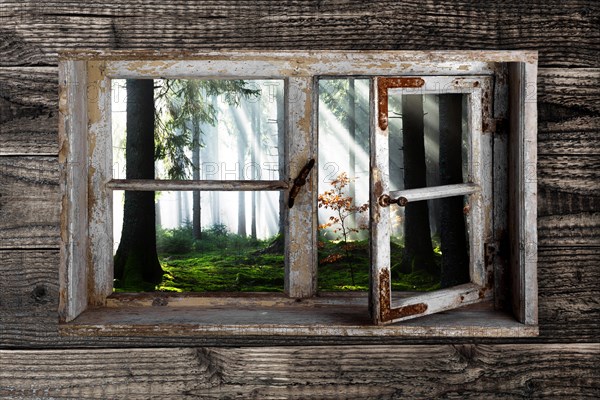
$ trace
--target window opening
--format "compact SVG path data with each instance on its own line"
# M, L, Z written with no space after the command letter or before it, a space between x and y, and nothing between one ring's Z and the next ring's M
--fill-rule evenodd
M204 80L182 79L132 80L114 79L112 83L112 108L113 188L126 189L113 191L114 285L116 291L168 291L185 292L210 291L284 291L283 235L280 207L283 196L280 192L260 190L269 187L285 186L280 181L283 164L283 80ZM190 188L198 183L204 190L176 190ZM139 192L136 182L147 190ZM248 190L237 192L241 185Z
M369 101L370 85L369 79L348 78L323 78L318 80L318 152L319 156L318 207L318 276L319 290L324 291L368 290L370 269L369 250L369 203L369 123L370 105Z

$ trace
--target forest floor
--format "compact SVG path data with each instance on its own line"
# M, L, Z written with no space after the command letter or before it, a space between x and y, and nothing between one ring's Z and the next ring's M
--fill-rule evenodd
M164 271L163 281L155 288L160 291L181 292L205 292L210 291L233 292L282 292L284 287L284 259L282 245L273 246L282 238L262 241L225 232L204 232L202 240L192 241L183 234L171 231L158 240L159 257ZM367 291L369 287L369 246L366 240L347 243L325 240L320 240L318 245L319 249L318 284L319 291ZM399 264L402 257L402 246L392 243L392 290L407 291L429 291L439 288L439 276L433 276L421 271L409 273L399 273Z

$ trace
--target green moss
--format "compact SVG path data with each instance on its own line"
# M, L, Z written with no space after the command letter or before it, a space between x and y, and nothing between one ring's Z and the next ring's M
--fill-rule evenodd
M139 276L133 274L127 277L128 284L118 291L142 291L155 290L177 292L202 292L221 291L244 292L282 292L284 287L284 254L273 253L273 241L262 241L222 232L220 230L215 233L204 232L202 240L193 242L191 250L183 252L170 252L162 251L159 255L161 265L165 273L162 280L158 285L150 287L146 284L140 283ZM369 244L367 240L351 242L346 256L344 243L321 239L319 243L319 254L318 279L320 291L367 291L369 287L370 264L369 251ZM392 242L390 247L392 255L392 290L407 291L427 291L439 289L439 276L433 276L422 271L405 274L399 272L399 262L402 258L403 248L401 244ZM354 275L354 285L348 264L352 264ZM435 259L440 259L441 255L437 254Z

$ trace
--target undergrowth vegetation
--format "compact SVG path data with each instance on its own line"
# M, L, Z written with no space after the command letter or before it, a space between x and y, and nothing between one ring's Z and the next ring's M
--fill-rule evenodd
M231 233L224 224L216 224L202 232L202 237L198 240L194 240L191 224L175 229L160 229L157 234L157 250L165 274L157 289L163 291L188 292L219 291L282 291L284 276L283 254L272 250L271 245L277 238L270 240L260 240Z
M155 288L160 291L183 292L202 292L213 291L236 292L282 292L284 287L284 270L283 239L280 235L265 241L230 233L224 225L217 224L203 231L201 240L193 239L192 227L188 225L175 229L159 229L157 233L157 248L162 267L165 272L162 282ZM319 291L366 291L369 287L369 240L345 241L329 240L321 236L318 243L319 260L318 273ZM392 260L399 260L392 264L392 289L406 291L427 291L439 288L439 276L432 276L422 271L417 271L407 274L399 273L403 249L402 244L391 242ZM347 266L350 261L354 267L351 271ZM437 254L437 258L441 260L441 255Z

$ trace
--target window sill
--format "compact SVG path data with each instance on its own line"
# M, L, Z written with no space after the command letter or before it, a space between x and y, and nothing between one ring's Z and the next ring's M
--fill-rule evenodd
M141 336L150 337L197 336L364 336L449 337L530 337L539 335L538 325L525 325L518 322L509 314L494 310L491 302L480 303L449 311L384 326L373 326L368 314L366 294L337 294L299 301L279 295L254 293L250 295L222 296L157 296L153 294L129 295L112 295L106 306L88 310L73 321L60 325L60 334L66 336Z

